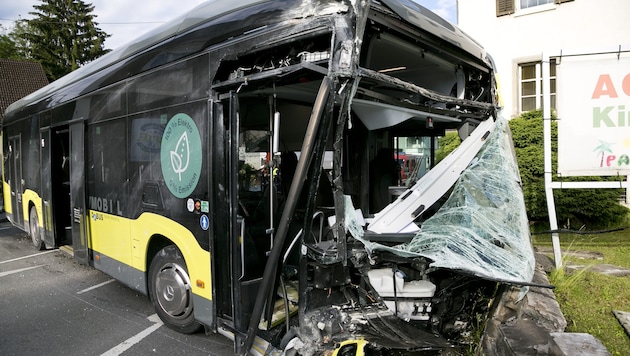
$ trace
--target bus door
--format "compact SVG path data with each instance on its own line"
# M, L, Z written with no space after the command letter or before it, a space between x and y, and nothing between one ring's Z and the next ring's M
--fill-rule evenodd
M9 138L9 151L11 155L10 170L9 176L10 182L9 181L10 188L12 211L12 220L15 225L23 225L22 202L23 183L21 156L21 136L17 135Z
M239 118L238 99L235 93L229 93L221 96L218 101L213 102L213 118L210 130L212 137L212 185L215 219L213 234L214 238L213 269L214 292L218 320L223 320L223 325L235 331L237 336L245 332L246 322L249 318L251 307L254 303L260 278L250 278L246 276L247 264L253 260L247 257L255 253L253 245L247 242L244 236L245 225L247 220L240 211L238 197L239 158Z
M85 141L85 123L82 121L70 125L70 170L69 174L70 180L71 221L71 227L72 245L74 253L74 257L81 263L88 264L87 224L89 219L84 218L87 212L86 205L85 178L85 157L84 153Z
M54 224L52 217L52 186L51 182L53 181L51 159L52 149L51 130L47 128L40 131L40 136L42 144L41 151L41 182L42 214L44 229L43 240L47 246L56 246L55 239L55 232L53 228Z

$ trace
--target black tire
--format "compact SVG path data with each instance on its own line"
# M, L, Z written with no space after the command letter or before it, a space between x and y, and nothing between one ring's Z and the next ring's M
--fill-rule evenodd
M41 233L38 221L38 217L37 212L35 207L31 207L29 214L29 234L32 240L34 247L38 250L44 250L45 246L42 240Z
M192 288L188 274L186 264L180 251L173 245L169 245L160 250L152 260L149 270L148 290L150 299L158 315L167 327L182 333L189 334L198 331L201 325L194 320L192 293Z

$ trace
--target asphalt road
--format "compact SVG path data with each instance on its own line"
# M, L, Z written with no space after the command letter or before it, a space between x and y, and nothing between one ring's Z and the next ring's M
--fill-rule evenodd
M101 355L106 356L129 355L233 355L232 341L218 334L206 335L202 332L191 335L180 334L162 325L147 297L132 290L93 268L79 264L66 252L59 250L36 251L25 233L13 227L7 222L0 222L0 355Z

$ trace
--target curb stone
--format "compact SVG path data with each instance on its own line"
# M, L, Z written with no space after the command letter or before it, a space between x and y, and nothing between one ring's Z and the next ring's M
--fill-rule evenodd
M487 355L544 355L565 356L596 355L606 356L611 355L606 349L602 343L590 334L570 333L564 333L567 323L561 311L552 289L537 287L529 287L528 293L523 296L521 287L510 287L503 295L496 309L486 325L486 331L481 342L483 353ZM535 284L546 285L550 284L544 269L546 257L537 253L537 264L533 280Z

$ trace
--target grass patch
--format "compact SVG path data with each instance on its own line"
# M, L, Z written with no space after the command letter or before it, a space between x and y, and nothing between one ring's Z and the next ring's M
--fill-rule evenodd
M630 347L630 339L613 314L612 310L618 310L630 312L630 276L622 277L616 277L590 272L586 268L571 273L560 270L553 271L550 276L550 282L556 286L555 294L568 324L566 332L589 333L599 339L613 355L626 355ZM630 269L630 230L625 230L610 233L593 235L560 234L560 244L562 249L564 266L573 265L591 266L597 264L610 264ZM570 256L570 251L587 251L600 252L603 256L603 260L588 260ZM552 248L551 235L533 235L533 246Z

